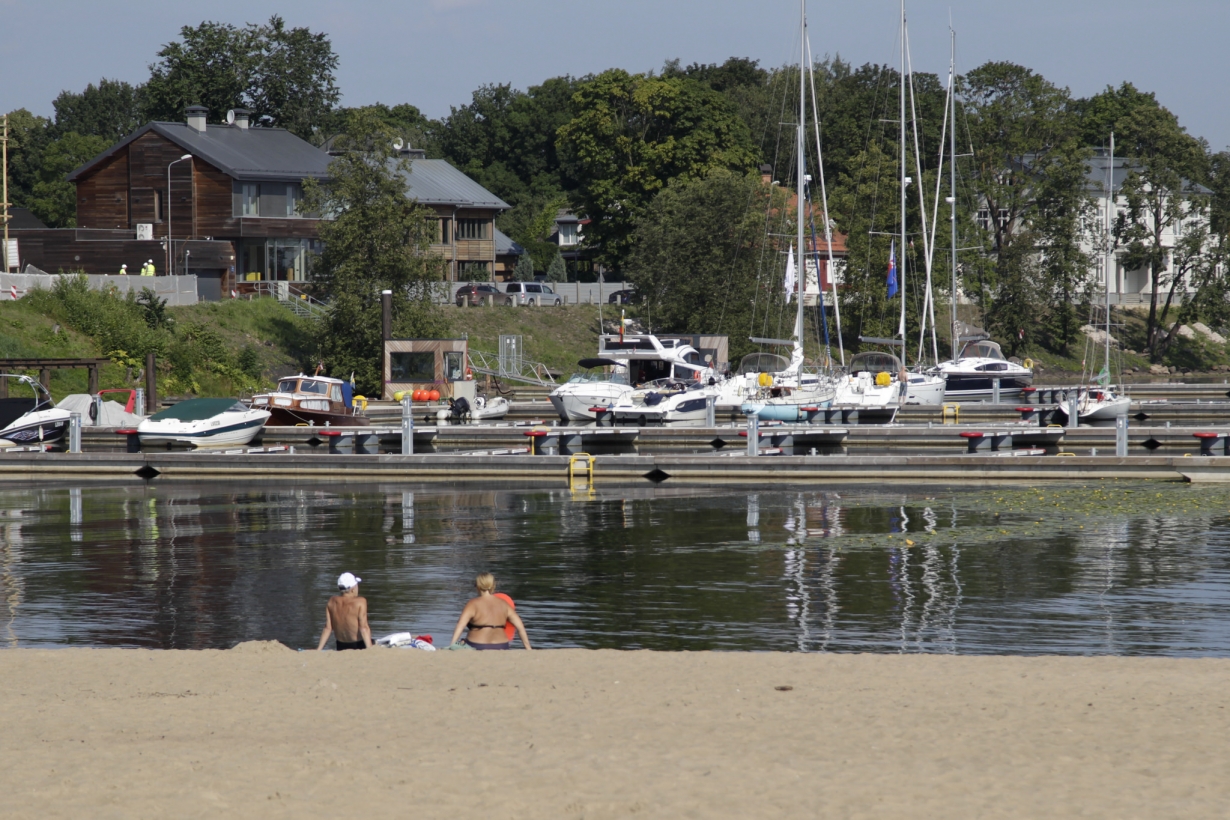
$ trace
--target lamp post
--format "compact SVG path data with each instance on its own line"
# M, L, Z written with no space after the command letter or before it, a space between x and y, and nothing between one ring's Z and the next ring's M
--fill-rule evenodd
M173 247L172 218L171 179L171 167L175 164L179 162L192 159L192 154L185 154L167 165L167 206L166 210L167 224L167 244L168 252L167 271L168 275L173 275L173 260L174 256Z

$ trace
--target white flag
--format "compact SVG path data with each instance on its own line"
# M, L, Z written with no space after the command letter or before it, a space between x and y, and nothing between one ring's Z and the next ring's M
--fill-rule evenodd
M789 304L796 288L796 273L793 249L793 245L791 245L788 258L785 276L785 288L787 305Z

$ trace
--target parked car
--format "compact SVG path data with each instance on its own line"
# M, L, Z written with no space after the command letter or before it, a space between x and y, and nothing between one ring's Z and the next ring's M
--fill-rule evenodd
M623 289L612 293L607 301L611 304L630 304L634 302L635 298L635 290L631 289Z
M499 290L495 285L482 283L468 283L457 290L455 300L457 306L462 307L467 300L470 306L480 306L488 296L495 296L497 303L502 303Z
M550 305L559 306L563 304L563 298L554 292L548 284L535 282L508 282L505 289L506 299L505 303L509 305L530 305L534 306L543 305Z

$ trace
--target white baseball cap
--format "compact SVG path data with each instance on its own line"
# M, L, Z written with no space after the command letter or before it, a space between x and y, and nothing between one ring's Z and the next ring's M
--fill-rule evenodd
M337 584L339 588L345 590L357 586L361 581L361 579L350 572L344 572L338 577Z

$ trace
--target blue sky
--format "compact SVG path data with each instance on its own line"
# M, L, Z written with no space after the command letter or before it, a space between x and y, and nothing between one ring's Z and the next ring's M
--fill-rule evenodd
M733 54L776 65L793 60L797 13L795 0L417 0L298 0L294 3L259 0L160 0L0 0L0 111L24 107L41 114L52 114L51 101L61 89L78 90L103 76L141 82L160 45L176 38L179 27L209 19L241 24L281 14L289 24L327 31L340 58L338 79L346 104L411 102L433 118L468 100L472 90L484 82L510 82L519 88L559 74L579 75L617 66L637 71L660 67L666 58L717 63ZM976 0L911 0L907 5L915 70L946 72L949 12L958 32L958 69L968 69L991 59L1022 63L1081 96L1127 81L1156 94L1193 134L1208 139L1215 150L1230 147L1230 113L1223 84L1230 75L1230 51L1223 43L1230 26L1230 0L1031 0L1025 4ZM814 54L840 54L852 63L896 62L896 0L813 1L808 8Z

